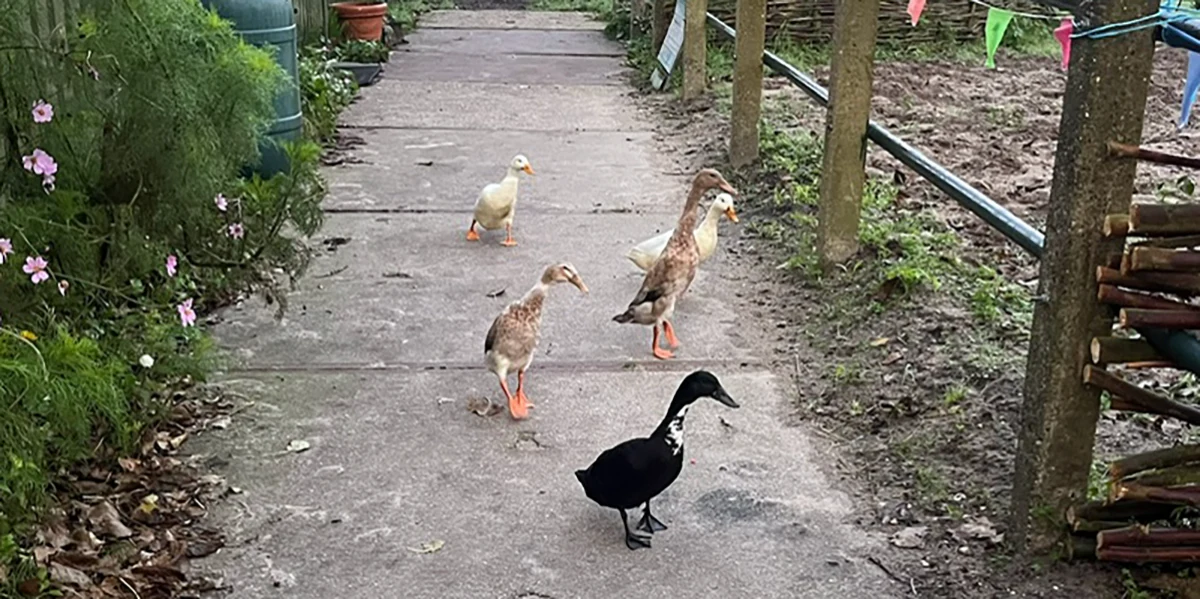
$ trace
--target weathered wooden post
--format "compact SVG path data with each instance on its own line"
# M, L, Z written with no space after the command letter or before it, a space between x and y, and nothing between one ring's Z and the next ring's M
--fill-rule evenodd
M1064 535L1066 510L1072 502L1084 501L1093 454L1095 429L1099 413L1099 392L1084 385L1082 379L1091 337L1107 335L1113 315L1098 303L1095 270L1109 251L1119 250L1119 240L1103 240L1101 231L1106 213L1127 213L1133 192L1136 161L1109 159L1106 148L1109 140L1135 145L1140 141L1152 62L1153 43L1149 29L1107 38L1074 40L1059 133L1046 233L1026 374L1013 497L1010 541L1019 549L1038 554L1051 549ZM1157 11L1158 0L1096 0L1090 3L1095 25L1128 21Z
M707 0L687 0L685 7L684 38L682 51L683 57L683 78L681 96L683 100L691 100L703 95L707 87L706 56L707 26L706 16L707 10Z
M759 122L761 114L763 67L762 58L765 47L765 20L766 0L738 0L736 10L735 64L733 78L733 98L729 155L732 166L741 167L751 164L759 156Z
M866 130L869 122L879 5L879 0L837 0L829 92L830 100L826 122L823 163L819 195L818 224L818 257L823 269L843 263L858 251L858 231L865 177Z

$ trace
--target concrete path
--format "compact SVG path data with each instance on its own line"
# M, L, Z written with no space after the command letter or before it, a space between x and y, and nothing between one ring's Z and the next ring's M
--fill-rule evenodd
M784 386L760 361L737 314L739 282L720 253L705 266L676 314L683 347L673 363L652 360L649 329L612 323L639 287L641 274L622 256L631 244L673 225L691 177L669 173L672 162L658 155L651 124L628 93L621 50L581 15L498 12L433 14L344 118L350 132L365 139L356 163L331 169L326 238L346 238L318 259L292 296L286 321L272 321L272 307L249 305L225 312L216 333L235 361L224 382L256 402L231 428L201 440L203 450L217 456L230 483L246 491L217 508L231 545L199 566L222 569L235 597L344 598L591 598L886 597L906 592L864 558L878 542L846 524L851 502L818 471L818 452L802 430L782 425L788 409ZM671 527L655 536L653 549L632 552L624 546L619 516L588 501L573 474L606 448L654 429L682 377L698 367L713 371L743 407L734 411L707 399L688 414L687 462L680 480L655 502L656 514ZM570 286L556 287L547 302L541 348L528 377L528 393L536 406L529 421L479 417L466 409L472 398L501 397L494 378L483 369L483 339L495 315L532 285L546 264L572 261L593 292L586 297ZM524 182L514 231L520 246L506 249L495 232L474 244L463 239L478 188L499 178L515 153L526 153L538 175ZM294 439L312 446L301 454L285 451Z

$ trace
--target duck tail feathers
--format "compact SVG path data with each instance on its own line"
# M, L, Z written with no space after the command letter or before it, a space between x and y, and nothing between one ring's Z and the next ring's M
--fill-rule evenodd
M614 316L612 320L619 323L629 323L633 321L634 317L633 311L632 307L621 314Z
M576 478L581 484L585 483L586 475L587 474L586 470L576 470L574 473Z

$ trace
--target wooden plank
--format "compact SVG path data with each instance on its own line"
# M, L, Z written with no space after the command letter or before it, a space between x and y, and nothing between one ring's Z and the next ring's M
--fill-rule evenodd
M759 151L759 123L761 114L763 67L762 58L765 47L765 20L766 0L739 0L737 10L738 27L735 42L735 62L733 78L733 99L730 142L730 163L737 168L747 166L757 159Z
M824 154L819 197L817 234L818 256L821 267L827 271L853 257L858 251L858 232L865 178L866 135L870 112L879 0L839 0L836 14L829 89L830 102L826 120Z
M1046 229L1045 257L1041 260L1038 295L1046 300L1036 304L1027 365L1012 504L1011 540L1017 549L1030 553L1049 553L1063 540L1067 507L1085 497L1092 460L1096 424L1099 414L1098 389L1084 384L1080 375L1089 360L1090 339L1110 333L1113 314L1097 301L1095 283L1096 267L1124 241L1100 235L1106 214L1129 213L1137 163L1109 157L1107 142L1140 143L1154 48L1149 29L1106 38L1074 40L1059 133ZM1096 26L1130 20L1157 11L1157 0L1097 0L1090 4Z

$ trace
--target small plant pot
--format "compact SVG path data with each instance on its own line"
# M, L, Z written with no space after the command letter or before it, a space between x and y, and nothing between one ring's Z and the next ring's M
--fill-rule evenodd
M388 6L385 2L374 3L340 2L331 5L343 25L343 32L348 38L353 39L372 41L379 41L382 37L385 17L388 12Z

